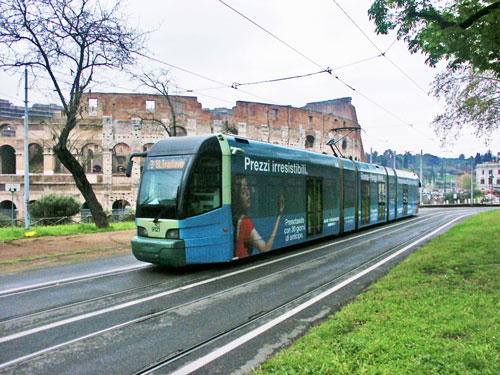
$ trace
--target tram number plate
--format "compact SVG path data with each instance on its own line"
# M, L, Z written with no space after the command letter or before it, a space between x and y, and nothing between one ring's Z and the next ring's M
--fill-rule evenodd
M158 224L154 224L156 225L152 227L152 232L154 232L159 233L160 231L160 225Z

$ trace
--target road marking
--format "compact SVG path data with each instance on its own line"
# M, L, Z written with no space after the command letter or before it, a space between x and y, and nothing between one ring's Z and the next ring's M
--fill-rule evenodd
M84 314L52 323L14 334L6 336L0 338L0 343L2 343L17 339L33 334L68 324L74 323L86 319L94 317L118 310L133 306L183 291L188 290L206 284L256 269L319 250L331 246L336 245L365 236L387 229L405 224L418 219L418 217L404 222L382 227L378 229L345 239L313 248L309 250L294 254L258 265L246 268L216 277L204 280L191 284L153 295L107 308ZM432 219L432 218L421 221L426 221Z
M25 286L0 291L0 298L4 298L6 294L18 293L27 291L31 291L33 289L41 288L62 283L66 283L86 279L90 279L98 277L105 276L109 274L143 268L151 267L151 265L138 264L138 265L129 266L110 270L95 273L67 278Z
M253 330L231 342L192 362L174 371L171 375L187 375L201 368L247 342L302 311L325 298L344 287L362 277L398 256L419 243L434 235L446 227L458 220L469 215L463 215L451 221L416 241L408 245L366 269L331 288L313 298L289 311L279 317L272 320L260 327Z

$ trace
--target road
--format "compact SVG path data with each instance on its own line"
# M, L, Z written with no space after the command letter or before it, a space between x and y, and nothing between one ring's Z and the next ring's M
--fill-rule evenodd
M290 343L314 324L332 314L397 263L428 241L481 209L461 208L457 209L423 209L416 217L354 233L229 264L172 270L137 262L130 256L70 265L2 277L0 288L0 374L149 374L244 374L261 363L279 348Z

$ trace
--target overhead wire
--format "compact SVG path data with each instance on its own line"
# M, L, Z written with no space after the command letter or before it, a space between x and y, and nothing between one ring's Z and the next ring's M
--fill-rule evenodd
M310 62L322 69L326 69L324 67L315 61L304 54L294 47L289 44L248 17L239 11L234 8L230 6L222 0L217 0L222 4L254 25L272 37ZM408 123L390 111L373 100L369 97L358 90L343 80L337 75L332 71L330 75L336 79L340 82L345 86L364 98L374 105L381 109L388 114L402 123L407 125Z
M278 104L278 102L252 93L244 90L239 89L230 85L208 77L202 75L180 67L151 56L145 55L146 54L136 52L138 55L150 60L176 69L203 79L213 82L226 88L236 89L246 94L268 102L274 104Z
M235 82L232 86L237 89L239 86L250 85L254 85L266 83L270 83L288 80L302 78L320 74L324 73L328 73L331 74L332 69L328 68L327 68L320 71L316 72L299 75L292 76L273 79L258 81L254 82L240 83Z
M393 46L397 39L387 48L385 52L380 49L373 41L356 22L340 5L336 0L332 0L333 2L344 14L354 25L378 52L399 71L408 79L429 98L434 99L429 96L428 91L423 88L405 71L401 68L386 55L386 52Z

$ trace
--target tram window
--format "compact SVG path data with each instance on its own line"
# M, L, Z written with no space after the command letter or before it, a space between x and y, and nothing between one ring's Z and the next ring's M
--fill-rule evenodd
M324 209L338 209L339 204L338 203L338 189L337 182L338 180L336 176L331 179L323 179L324 185Z
M216 156L206 155L199 158L193 170L188 182L186 199L187 215L189 217L201 214L212 210L221 207L221 163L220 158Z
M369 224L370 222L370 181L361 181L361 224Z
M403 205L407 205L408 203L408 186L409 185L405 184L402 186L403 190L403 195L402 197L403 201Z
M386 184L382 182L378 182L378 194L379 192L378 201L378 218L379 220L383 220L385 219L386 209Z
M349 170L344 170L344 208L354 208L356 203L355 171Z
M396 185L395 178L396 177L392 176L390 177L389 178L389 201L391 205L394 205L396 201Z
M307 222L307 236L317 235L322 233L323 225L323 209L322 186L322 179L318 178L306 178L306 194Z

